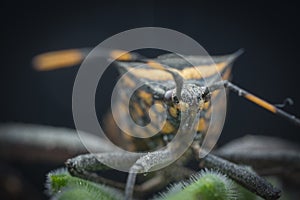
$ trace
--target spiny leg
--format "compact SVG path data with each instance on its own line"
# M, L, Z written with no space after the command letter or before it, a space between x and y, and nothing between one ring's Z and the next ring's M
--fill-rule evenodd
M241 166L218 157L213 155L210 153L203 158L201 165L203 167L212 168L217 170L227 175L232 179L247 189L264 198L269 200L278 199L280 196L281 191L271 185L268 181L263 178L259 176L254 172L250 171L247 167ZM193 145L193 148L197 156L200 156L200 151L204 151L197 145Z
M288 120L298 126L300 126L300 119L288 113L281 109L277 106L273 105L266 101L256 96L241 88L226 80L224 80L213 84L207 88L207 90L204 95L207 95L216 90L223 88L223 87L227 88L250 101L267 110L271 112Z
M290 173L288 174L293 174L293 172L300 171L300 149L296 143L279 138L267 136L253 135L248 135L243 137L235 139L231 141L225 145L213 151L213 154L223 158L230 161L235 162L240 164L249 165L255 169L260 175L262 171L272 173L273 169L282 169L275 175Z
M98 172L96 171L111 169L103 163L106 163L117 166L116 165L124 167L124 169L129 168L142 154L131 155L122 153L101 153L99 154L90 154L80 155L74 158L66 160L66 165L71 175L85 179L95 182L107 184L122 189L124 188L124 184L121 183L119 184L114 181L101 177L94 172Z
M135 163L130 169L126 185L125 192L125 198L126 200L130 200L132 197L134 187L137 173L140 173L147 172L152 168L161 165L165 164L171 161L173 157L172 152L168 149L164 150L163 150L150 153L138 159Z
M171 182L177 182L190 177L191 175L195 173L195 171L191 169L185 167L184 165L192 158L193 154L191 150L189 150L177 160L173 163L159 170L153 172L155 176L149 175L153 177L149 179L138 185L135 185L133 190L135 195L133 196L137 197L141 197L144 198L147 196L159 191L164 188Z
M213 154L230 161L244 165L250 165L259 175L268 176L274 176L278 177L283 178L288 181L296 181L300 179L300 150L297 144L278 138L268 136L248 135L241 138L237 138L223 146L214 151L213 150Z
M125 167L131 168L130 167L139 157L133 157L126 155L118 153L104 153L102 154L91 154L81 155L71 159L68 159L66 163L68 170L71 175L88 180L98 183L105 184L112 186L119 189L124 190L126 185L124 183L113 181L109 179L102 177L95 173L96 171L111 169L98 160L114 162L114 164L119 164ZM133 188L137 196L142 197L146 195L150 194L161 189L167 185L171 180L167 177L169 177L171 172L170 168L167 173L165 170L167 169L163 169L156 174L153 178L147 180L143 183ZM184 176L186 177L192 173L181 166L173 166L173 171L178 169L182 171ZM179 179L178 177L175 178Z
M106 163L109 162L114 165L120 165L126 168L130 168L135 161L141 156L139 155L135 156L131 156L127 154L117 153L102 153L100 154L87 154L78 156L67 160L66 165L70 173L74 176L89 180L94 182L107 184L121 189L125 189L125 184L121 183L118 184L114 181L101 177L94 172L98 172L96 171L111 169L102 163L102 162ZM157 188L161 189L161 187L163 180L170 179L168 177L175 171L180 171L182 176L177 176L173 177L175 181L182 177L186 177L192 173L191 171L181 166L176 163L163 169L159 171L158 176L148 180L135 188L135 191L142 193L149 193ZM162 156L161 159L165 159Z

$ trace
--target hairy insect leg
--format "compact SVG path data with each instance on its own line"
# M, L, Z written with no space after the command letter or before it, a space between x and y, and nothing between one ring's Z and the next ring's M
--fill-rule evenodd
M111 168L102 163L107 163L109 164L121 166L125 168L129 168L141 155L140 154L132 155L121 153L101 153L99 154L90 154L80 155L74 158L66 160L66 164L67 168L70 174L77 177L89 180L95 182L111 185L118 188L124 188L124 184L120 183L119 184L114 181L104 178L96 174L97 171L106 170Z
M105 184L112 186L119 189L125 189L126 184L119 182L113 181L109 179L102 177L95 173L97 171L110 169L109 167L100 162L100 160L107 162L114 162L114 164L122 165L122 166L130 168L135 161L140 157L134 157L123 154L115 153L103 153L101 154L91 154L81 155L71 159L67 160L66 164L69 171L71 175L98 183ZM160 171L153 177L149 179L141 184L133 188L137 196L143 197L161 189L167 185L171 181L175 180L177 181L187 177L192 174L192 171L185 168L176 164L175 164ZM174 177L169 177L174 175L175 171L180 171L181 173Z
M300 119L295 117L294 115L288 113L281 109L277 106L273 105L270 103L260 98L241 88L226 80L224 80L215 83L208 87L207 88L207 92L204 94L209 94L209 93L222 88L224 87L229 89L234 92L259 106L271 112L288 120L298 126L300 126Z
M213 155L209 152L203 159L201 163L201 167L213 168L227 175L232 179L250 191L266 199L270 199L271 200L279 198L281 191L271 185L268 181L263 178L259 176L254 172L249 170L249 168L242 166L236 164ZM193 147L197 155L200 155L201 151L200 146L194 145Z
M138 159L135 163L130 169L129 174L127 180L125 191L125 199L128 200L132 199L133 192L136 179L137 173L141 173L148 172L151 168L165 164L171 161L173 156L172 157L172 152L168 149L164 150L150 153L147 154Z
M300 174L296 172L300 172L300 149L297 144L279 138L267 136L252 135L248 135L241 138L238 138L215 150L213 154L230 161L245 165L250 165L258 174L263 175L271 175L282 176L286 179L287 178L294 180L298 178L299 179Z

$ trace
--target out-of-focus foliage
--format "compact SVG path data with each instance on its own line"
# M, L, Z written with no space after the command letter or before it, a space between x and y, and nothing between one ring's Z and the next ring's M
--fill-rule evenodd
M198 199L207 200L231 200L235 199L244 200L253 200L257 199L257 196L249 192L240 186L236 184L231 180L221 173L209 170L204 170L193 176L187 181L177 183L168 188L166 192L161 193L154 198L156 200L170 200L189 199L194 200ZM52 196L52 199L64 200L71 199L76 199L97 200L101 199L106 200L115 200L122 199L123 195L121 192L113 188L81 179L76 177L72 177L65 169L61 170L57 170L48 174L46 186L48 194Z

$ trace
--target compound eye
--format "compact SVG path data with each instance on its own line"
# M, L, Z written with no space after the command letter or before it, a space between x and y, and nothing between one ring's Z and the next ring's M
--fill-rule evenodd
M179 102L178 98L175 94L174 96L174 92L173 90L169 90L165 93L164 98L165 102L169 104L178 104Z
M173 94L172 90L168 90L165 94L164 96L164 100L169 103L172 102L172 92Z

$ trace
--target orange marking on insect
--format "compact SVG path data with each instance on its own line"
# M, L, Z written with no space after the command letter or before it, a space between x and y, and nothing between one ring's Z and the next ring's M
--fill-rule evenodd
M145 101L147 105L152 105L152 95L151 94L146 92L142 90L138 92L138 96Z
M132 88L135 87L136 84L131 78L127 76L123 76L122 79L123 79L123 83L128 86Z
M206 77L208 77L216 73L216 72L220 72L224 70L227 66L228 64L227 62L223 62L218 64L199 66L189 67L182 70L181 69L182 76L186 79L200 79Z
M230 78L231 74L231 68L228 68L222 76L223 81L224 80L228 80Z
M174 126L168 121L166 121L161 131L163 134L169 134L174 132L175 130Z
M64 50L52 52L41 54L37 56L33 59L33 63L34 67L38 70L45 71L57 69L59 68L70 67L80 63L84 58L84 57L83 53L79 50L73 49L69 50Z
M217 72L220 72L226 68L228 63L224 62L223 63L219 63L214 65L197 66L193 67L188 67L181 70L175 69L172 68L172 70L178 73L185 79L199 79L213 75ZM172 75L168 72L164 70L166 69L160 63L149 61L147 64L153 68L155 69L135 68L133 69L135 70L130 71L133 75L139 78L143 78L153 80L173 80L173 79Z
M260 106L272 112L272 113L276 113L276 107L261 99L251 94L245 94L245 98L246 98L251 101Z
M178 116L178 110L174 107L170 107L169 109L169 113L173 118L177 118Z
M148 65L155 69L164 70L165 70L165 67L161 64L155 61L151 60L147 62Z
M138 117L142 117L144 114L143 110L142 109L138 103L134 102L133 105L133 107L138 116Z
M133 57L132 56L129 52L119 50L115 50L110 53L111 58L115 59L119 61L127 61L132 60Z
M207 124L204 118L200 118L200 119L198 123L197 131L200 132L205 131L207 127Z
M208 101L204 103L202 109L204 110L208 110L210 107L210 101Z
M156 124L158 123L158 115L156 114L158 114L154 109L150 109L149 111L149 115L151 119L151 123Z
M128 71L136 77L138 78L142 78L152 80L157 80L161 81L168 80L173 80L173 79L172 75L168 72L157 69L148 69L140 68L126 67Z
M176 108L182 112L184 112L188 110L189 108L189 104L182 101L180 101L180 103L174 106Z
M165 109L164 108L163 104L159 101L155 101L154 106L157 112L161 113L164 112Z

